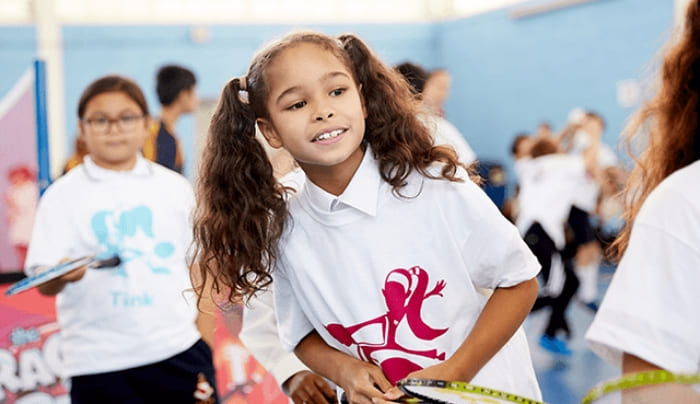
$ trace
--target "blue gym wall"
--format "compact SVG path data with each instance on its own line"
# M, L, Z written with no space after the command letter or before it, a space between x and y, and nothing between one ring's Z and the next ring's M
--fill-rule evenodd
M454 73L452 91L446 107L447 117L461 130L480 158L500 161L512 173L509 151L511 139L520 131L532 132L541 120L550 121L555 130L563 126L570 110L577 107L589 108L599 112L607 122L603 141L615 148L618 136L633 109L621 107L617 101L617 81L629 79L644 79L649 66L671 31L673 14L673 2L654 0L601 0L520 19L511 19L506 9L438 25L441 65Z
M632 109L619 107L616 97L616 83L621 80L643 78L645 69L666 38L672 24L673 2L654 0L601 0L523 19L511 19L505 9L456 20L429 24L338 24L308 26L331 34L354 32L363 38L389 64L411 59L429 68L446 67L453 75L453 88L446 107L447 117L462 131L481 159L503 162L510 173L508 147L515 132L533 130L540 120L549 120L557 130L573 107L586 107L599 111L609 123L603 140L612 146ZM154 74L163 63L178 63L192 68L198 76L200 98L216 98L227 80L243 73L253 53L264 43L295 27L290 25L211 25L211 39L203 44L190 40L190 26L63 26L67 140L67 150L71 150L77 125L75 111L80 93L89 82L104 74L119 73L133 77L145 91L153 114L159 113L154 88ZM0 94L4 94L36 57L36 38L33 26L0 27ZM185 116L177 127L188 156L188 173L192 170L194 119Z
M0 26L0 99L8 92L27 69L31 68L36 57L36 32L34 26Z
M158 114L159 106L155 92L154 76L159 66L166 63L177 63L192 68L198 79L198 93L201 98L217 98L226 81L244 73L255 51L265 43L296 27L289 25L237 25L233 26L211 26L211 39L204 43L196 43L190 40L190 26L111 26L107 27L69 26L63 29L64 44L66 113L69 138L68 150L72 150L72 139L77 130L76 107L82 90L93 80L107 73L118 73L132 77L139 83L146 94L153 114ZM370 43L374 50L388 63L394 63L409 59L427 63L436 58L435 26L431 24L351 25L335 25L331 26L304 26L332 34L354 32ZM184 117L178 124L178 131L183 143L193 149L194 120L190 117ZM193 151L186 152L188 173L192 170Z

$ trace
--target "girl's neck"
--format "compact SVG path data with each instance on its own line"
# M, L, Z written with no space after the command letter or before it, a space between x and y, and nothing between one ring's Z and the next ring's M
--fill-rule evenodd
M365 151L359 147L356 153L351 154L344 163L329 167L325 166L312 165L300 162L298 164L304 171L309 180L330 194L337 196L341 195L346 189L360 165L364 156Z
M114 162L107 161L98 157L97 158L93 155L91 155L92 160L94 164L104 169L115 171L131 171L135 166L138 160L138 156L136 154L131 158L122 161Z

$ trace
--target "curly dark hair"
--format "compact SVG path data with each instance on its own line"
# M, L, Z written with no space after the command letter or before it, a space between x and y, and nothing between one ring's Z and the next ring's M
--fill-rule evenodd
M282 235L289 216L286 203L286 189L275 180L272 167L262 146L255 137L256 118L269 118L266 104L268 93L265 70L286 49L301 44L315 44L333 53L351 72L365 102L367 117L363 143L369 146L378 163L381 176L397 195L414 169L429 178L461 181L456 172L460 163L452 148L433 145L431 134L418 118L419 106L401 75L381 62L359 38L348 33L335 38L321 33L304 31L291 33L261 50L253 59L244 80L235 77L224 88L219 105L212 119L199 173L194 229L195 258L199 266L195 290L201 295L205 284L211 283L214 293L224 292L230 302L251 296L271 282L271 272L277 257L276 245ZM427 170L435 162L441 163L442 170L436 177Z
M630 175L624 192L626 204L624 215L625 225L620 234L611 247L610 254L620 259L629 243L633 222L646 198L663 180L674 172L700 159L700 5L698 0L693 0L689 4L685 17L682 35L677 41L671 39L667 44L672 45L665 53L661 67L657 94L641 108L624 131L626 148L637 163ZM640 143L646 147L639 153L634 152Z

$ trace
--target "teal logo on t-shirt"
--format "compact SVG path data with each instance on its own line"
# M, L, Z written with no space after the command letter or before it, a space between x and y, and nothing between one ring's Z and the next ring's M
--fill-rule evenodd
M124 264L132 260L143 260L154 274L169 274L170 270L163 266L158 265L157 260L166 259L174 254L175 248L171 242L156 240L153 230L153 216L150 208L142 205L129 210L117 211L99 211L92 216L91 226L100 246L100 255L105 257L117 254L121 257L122 264L113 273L127 278ZM128 239L129 243L125 243Z

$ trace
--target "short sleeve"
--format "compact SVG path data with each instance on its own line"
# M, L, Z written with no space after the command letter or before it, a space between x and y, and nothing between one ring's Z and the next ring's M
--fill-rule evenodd
M73 256L69 244L74 238L73 234L75 225L71 223L69 212L64 208L71 205L61 199L56 189L49 188L40 200L37 209L31 239L26 256L24 272L28 275L32 275L32 268L36 266L55 265L63 258Z
M474 283L478 287L492 289L499 287L511 287L535 277L540 269L540 264L524 242L515 226L505 218L495 205L479 187L470 181L466 181L458 187L462 203L461 209L468 211L468 216L474 220L455 221L455 225L464 226L464 229L455 229L455 233L466 232L466 236L461 246L462 257ZM456 211L456 206L452 211Z
M680 230L671 234L668 230L686 220L685 227L696 228L698 222L687 222L689 205L681 199L670 195L660 198L650 195L635 223L629 244L614 276L599 310L586 336L594 351L614 365L620 367L623 351L673 372L696 373L700 368L700 321L698 315L700 296L696 289L700 282L700 254L698 250L698 239L690 240L688 230Z
M272 288L274 297L274 304L280 342L283 349L288 352L292 352L299 342L312 331L315 329L305 314L296 296L295 289L282 268L283 266L282 261L278 260L273 276Z

